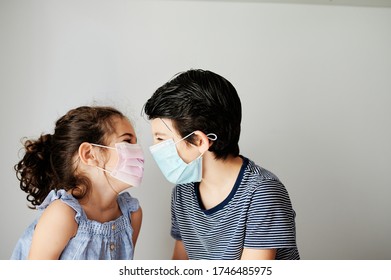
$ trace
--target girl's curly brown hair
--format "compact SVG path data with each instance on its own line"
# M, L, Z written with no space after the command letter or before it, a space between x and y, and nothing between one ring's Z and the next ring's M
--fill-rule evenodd
M90 182L88 178L75 172L74 156L78 151L80 145L84 142L94 143L104 145L105 138L114 132L113 124L112 122L114 117L124 118L125 116L115 108L102 106L82 106L71 110L56 121L54 134L43 134L37 139L28 139L24 141L24 156L14 167L17 177L20 182L20 188L28 194L27 199L31 204L30 208L34 208L42 203L51 190L65 189L67 191L71 191L76 198L82 198L88 191L90 187Z

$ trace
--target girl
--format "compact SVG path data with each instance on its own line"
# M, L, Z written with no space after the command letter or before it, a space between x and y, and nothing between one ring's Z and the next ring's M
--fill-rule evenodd
M139 185L142 181L144 157L133 127L127 118L119 111L110 107L91 107L83 106L71 110L56 122L54 134L44 134L35 140L26 140L24 144L25 154L15 167L21 189L27 193L27 200L32 204L31 208L42 210L40 216L25 230L15 247L10 259L132 259L142 220L142 212L137 199L132 197L128 192L122 192L130 187Z

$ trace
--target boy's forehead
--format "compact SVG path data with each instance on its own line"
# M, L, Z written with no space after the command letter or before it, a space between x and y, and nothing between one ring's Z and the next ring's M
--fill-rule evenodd
M171 134L176 131L175 130L172 123L172 120L164 118L156 118L152 120L151 121L152 133L155 134Z

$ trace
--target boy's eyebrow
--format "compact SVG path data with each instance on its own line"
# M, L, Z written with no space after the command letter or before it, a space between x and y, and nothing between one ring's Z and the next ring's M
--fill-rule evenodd
M154 135L157 136L167 136L167 134L162 132L155 132Z

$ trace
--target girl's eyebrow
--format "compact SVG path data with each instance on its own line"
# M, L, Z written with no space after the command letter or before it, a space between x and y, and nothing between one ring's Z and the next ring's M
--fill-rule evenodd
M138 140L136 136L134 134L130 133L125 133L121 135L120 134L119 138L125 137L129 137L131 140L134 139L135 139L137 143L138 141Z
M125 133L119 136L120 137L129 136L131 138L135 138L135 136L131 133Z
M138 138L137 140L137 138L134 134L130 133L125 133L119 136L120 138L123 137L129 137L131 139L135 139L137 143Z

